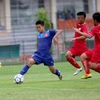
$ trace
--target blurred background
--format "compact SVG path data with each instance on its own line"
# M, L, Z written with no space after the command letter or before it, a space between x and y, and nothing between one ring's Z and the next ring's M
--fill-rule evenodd
M93 27L92 14L97 11L100 11L100 5L99 7L100 1L100 0L0 0L0 62L2 62L4 66L4 64L11 64L26 63L26 62L37 49L37 32L35 26L35 22L36 22L38 18L37 14L40 8L41 9L47 10L46 11L52 27L52 29L62 29L63 31L63 33L58 37L59 45L55 46L53 44L52 49L52 54L55 61L65 61L65 56L64 58L65 52L65 51L69 49L72 45L73 43L68 42L68 40L74 36L74 32L72 28L75 27L76 17L76 13L80 11L84 11L87 15L86 22L88 26L89 30ZM93 39L88 40L88 38L86 41L89 48L90 49L94 48L93 47Z

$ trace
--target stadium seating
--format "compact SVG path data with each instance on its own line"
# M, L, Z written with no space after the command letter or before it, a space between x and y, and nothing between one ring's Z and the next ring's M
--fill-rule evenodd
M57 19L58 28L65 30L72 30L73 28L74 26L75 28L76 19L71 19L67 20L59 19L58 21ZM90 30L93 26L93 20L90 18L86 18L86 22L88 26L88 27Z

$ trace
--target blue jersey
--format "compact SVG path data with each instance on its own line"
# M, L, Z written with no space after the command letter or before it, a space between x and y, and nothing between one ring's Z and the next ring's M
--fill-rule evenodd
M38 32L38 50L37 51L43 54L47 53L51 50L50 49L52 43L52 39L56 33L56 31L54 30L49 30L45 31L45 32L41 34L42 33Z
M54 62L50 53L51 52L49 52L51 47L52 41L53 38L56 33L56 31L54 30L49 30L45 31L45 32L41 34L42 33L38 32L38 49L32 56L32 57L36 62L36 64L39 64L44 63L44 65L49 66L53 66L54 64Z

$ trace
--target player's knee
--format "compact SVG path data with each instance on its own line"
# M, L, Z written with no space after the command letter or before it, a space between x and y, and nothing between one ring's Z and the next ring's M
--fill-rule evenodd
M71 57L71 53L68 51L65 55L65 56L67 59Z
M83 53L80 57L81 61L86 60L86 58L87 58L85 53Z
M96 70L97 64L95 63L89 63L90 67L90 69L95 70Z
M35 63L34 59L30 58L28 62L28 64L30 67Z
M81 62L82 61L84 60L84 56L82 54L80 57Z
M97 69L92 66L90 66L90 69L94 70Z

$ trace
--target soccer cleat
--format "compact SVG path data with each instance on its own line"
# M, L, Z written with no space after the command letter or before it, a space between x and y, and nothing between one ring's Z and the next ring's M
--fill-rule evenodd
M82 76L81 79L87 79L87 75L86 74Z
M73 75L75 76L80 72L82 71L82 67L78 69L77 69L75 73Z
M62 80L62 75L60 73L60 76L57 77L61 80Z
M87 78L92 78L92 74L91 73L87 75Z
M90 73L91 74L86 74L81 77L81 79L83 79L92 78L92 74Z

